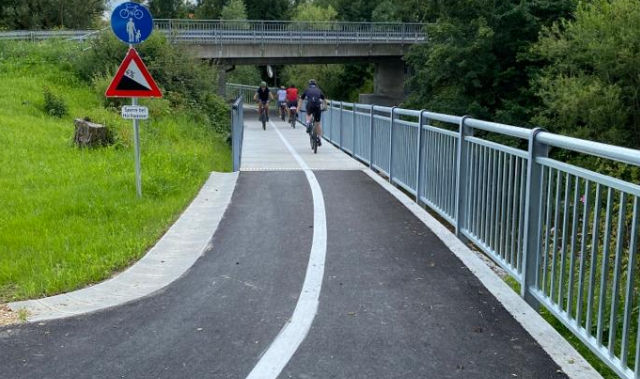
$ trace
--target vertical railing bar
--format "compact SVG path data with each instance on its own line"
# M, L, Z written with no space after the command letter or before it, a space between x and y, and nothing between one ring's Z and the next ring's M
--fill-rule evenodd
M634 275L636 263L637 231L638 233L638 197L633 196L633 204L630 240L629 245L629 256L627 266L627 280L625 294L625 298L623 322L623 331L621 345L622 345L620 358L622 367L626 367L627 363L629 347L629 334L631 326L630 324L633 307L633 300L635 289Z
M578 284L579 284L577 297L576 320L577 324L581 325L583 309L583 302L584 272L586 264L586 256L585 258L588 235L588 231L590 208L590 190L591 185L589 180L585 180L583 203L582 232L582 236L580 250L580 260Z
M484 196L485 205L484 210L481 216L483 219L483 232L481 237L481 241L487 246L487 237L489 230L489 215L491 203L489 202L491 190L492 176L492 152L493 152L491 148L486 148L487 158L487 177Z
M617 311L619 299L620 272L622 260L624 241L624 232L626 209L626 204L627 200L625 192L620 192L620 200L618 218L618 224L616 238L616 245L612 287L611 294L610 323L609 321L609 337L608 348L610 355L614 355L617 330Z
M495 235L497 228L497 205L498 191L500 176L499 177L500 172L499 168L500 166L501 152L496 150L494 154L493 171L494 169L493 177L493 181L491 201L492 204L490 216L490 233L488 239L491 248L496 256L498 256L496 249L496 241Z
M462 225L463 230L471 231L470 228L471 223L467 220L473 220L475 214L473 200L473 196L469 193L473 194L474 190L473 183L474 185L476 173L473 159L475 152L475 146L467 142L461 140L460 143L466 144L467 153L466 161L467 159L466 165L467 169L471 172L467 175L468 178L467 183L465 183L467 189L466 200L466 207L465 214Z
M508 195L507 190L508 175L507 174L507 161L511 158L510 154L505 153L503 156L502 175L501 201L500 211L501 211L500 219L500 223L499 246L499 253L506 261L508 258L507 253L505 247L505 243L506 237L505 233L506 213L507 204L506 200ZM509 263L513 261L509 259Z
M474 199L474 217L471 221L473 226L473 235L479 239L479 219L481 203L480 202L480 197L482 178L482 158L483 150L481 145L474 144L475 149L475 153L474 158L475 158L474 169L476 173L474 185L473 189Z
M544 260L544 265L542 273L542 292L547 295L551 292L551 288L548 284L547 275L548 264L550 247L551 243L550 239L551 225L551 201L552 197L551 193L553 186L553 170L550 166L547 169L547 197L546 216L544 230L544 248L543 252ZM546 291L548 287L549 291Z
M570 261L567 296L567 313L570 318L573 308L573 296L574 280L573 282L575 271L575 255L577 251L576 246L578 227L578 216L579 186L580 178L575 176L574 188L572 217L571 236L571 247L569 251L570 255L569 260ZM580 280L582 277L582 273L579 273ZM579 280L579 286L583 283Z
M589 335L592 335L592 321L595 284L595 275L597 264L597 254L599 246L599 230L600 222L599 224L601 203L601 185L596 182L596 192L594 204L593 229L592 234L592 245L590 251L589 285L587 297L587 311L585 328Z
M393 140L394 132L395 116L395 112L396 106L391 108L390 116L389 143L389 162L388 164L389 182L393 184L393 170L392 166L393 162Z
M540 250L539 265L537 273L540 279L536 281L536 288L545 293L545 284L548 259L546 250L547 246L548 229L547 227L548 223L547 218L549 211L547 207L547 193L544 189L548 186L549 176L549 170L543 166L541 168L541 183L540 190L542 191L540 195L541 197L542 205L540 225L540 235L541 239L540 246Z
M496 164L498 159L496 155L497 151L493 149L491 151L492 158L491 167L491 174L490 176L491 180L489 196L489 205L490 203L489 211L487 215L488 223L488 232L485 240L491 251L495 256L495 251L493 241L493 234L495 221L494 217L495 213L495 199L497 180Z
M339 146L340 150L344 150L343 147L343 130L344 106L342 101L339 102L340 107L339 120Z
M373 170L374 150L374 119L375 119L374 115L375 115L374 111L375 105L371 105L370 112L370 141L369 162L369 168Z
M525 240L527 231L525 224L525 213L528 207L526 196L526 186L528 174L528 168L527 170L528 160L521 160L522 167L521 174L524 178L521 178L520 195L519 221L518 222L518 253L516 256L516 262L513 266L517 272L521 272L522 261L525 257L523 256L526 248L525 246L526 242ZM530 304L535 300L531 297L527 297L527 299ZM537 255L538 247L537 245L534 250L534 255ZM537 263L534 258L532 262L534 268ZM538 217L533 221L539 222ZM540 184L538 181L538 187Z
M494 249L497 255L506 261L505 257L502 254L500 232L502 225L502 221L503 207L502 207L504 196L504 178L503 174L504 168L504 161L506 153L498 152L498 164L497 168L498 174L498 180L496 188L496 203L494 217Z
M505 250L507 250L510 255L510 260L512 263L515 259L515 249L512 243L514 241L513 234L513 222L514 218L513 213L515 198L515 179L513 174L515 170L515 162L518 158L510 154L509 158L508 173L509 182L508 180L507 199L507 207L506 222L505 226L506 230L505 232L506 236L505 241Z
M557 303L560 308L564 310L564 299L563 295L564 289L564 282L566 258L567 244L568 217L569 209L569 195L572 177L569 173L565 173L565 189L563 210L562 235L561 256L559 277L558 294Z
M561 172L558 170L554 170L556 171L556 175L555 186L556 184L555 193L554 220L553 233L552 261L551 284L550 298L553 302L554 294L555 296L556 272L557 262L556 258L558 254L557 246L558 234L559 215L560 203Z
M603 332L605 320L604 319L604 315L606 304L607 283L608 279L609 265L610 239L613 196L613 192L612 188L608 188L605 222L603 249L601 268L601 275L599 297L597 335L596 341L598 346L602 345Z
M479 189L479 199L480 209L479 216L477 221L478 225L477 230L477 238L482 242L485 226L483 222L483 218L486 213L486 196L488 181L487 182L488 176L488 148L485 146L481 146L481 153L482 159L481 163L482 167L481 181Z

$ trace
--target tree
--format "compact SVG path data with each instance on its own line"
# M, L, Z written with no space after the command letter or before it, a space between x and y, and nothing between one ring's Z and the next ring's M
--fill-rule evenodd
M640 3L636 0L595 0L589 3L581 3L575 14L575 20L559 22L544 30L538 43L533 46L532 52L548 63L533 82L542 105L533 120L551 130L571 134L583 138L632 147L640 149L640 28Z
M330 5L323 7L310 2L305 2L307 3L302 3L295 8L294 13L292 19L294 21L309 22L322 21L332 21L336 19L337 15L337 11Z
M290 5L290 0L246 0L246 6L248 18L250 20L285 20L289 19Z
M222 8L221 15L221 19L226 20L247 20L247 13L244 1L242 0L231 0Z
M434 22L427 25L429 43L413 47L407 59L411 70L414 74L409 81L411 91L408 106L425 107L435 111L471 115L475 117L492 119L513 124L528 125L538 100L534 93L529 87L532 75L544 64L538 60L531 60L528 52L531 45L537 40L539 31L544 27L563 17L569 17L574 7L574 0L538 1L526 2L515 0L497 2L490 0L457 0L445 1L430 0L419 6L418 11ZM401 0L398 7L403 12L408 12L405 0ZM401 14L401 19L407 19L406 15Z
M385 0L377 5L372 14L371 19L375 22L394 22L401 21L398 12L398 8L394 3L389 0Z
M220 18L222 8L225 2L224 0L199 0L196 6L195 16L199 19L207 19L211 20Z
M52 28L85 29L94 26L102 15L106 7L105 0L4 0L0 6L0 26L9 29L48 29Z
M183 18L186 16L188 7L187 6L187 0L149 0L147 5L152 15L156 18Z

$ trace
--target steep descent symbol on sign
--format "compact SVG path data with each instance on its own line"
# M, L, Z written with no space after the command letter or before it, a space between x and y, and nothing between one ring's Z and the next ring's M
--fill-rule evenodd
M162 94L137 53L135 49L130 49L117 72L112 82L106 92L106 97L162 97Z

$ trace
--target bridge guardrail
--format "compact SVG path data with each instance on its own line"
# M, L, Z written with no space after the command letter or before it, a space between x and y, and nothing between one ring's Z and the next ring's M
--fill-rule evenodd
M251 44L292 44L303 43L330 44L369 43L373 44L390 43L412 44L425 42L427 38L423 24L411 23L320 22L272 21L238 20L202 20L180 19L156 19L154 23L157 30L167 36L171 41L188 44L219 44L228 43ZM0 39L6 39L36 41L57 38L62 38L83 41L102 30L57 30L35 31L0 31Z
M533 306L543 305L602 360L621 376L627 378L640 378L640 337L638 305L640 301L638 265L638 239L640 216L640 186L550 157L550 148L571 151L640 166L640 151L553 134L540 129L530 129L431 112L331 101L324 123L325 139L388 177L390 182L402 188L454 226L458 236L474 243L521 284L521 295ZM510 138L515 146L527 145L527 149L496 143L486 136Z
M210 44L231 43L264 44L303 43L307 42L333 44L340 43L418 43L427 41L423 23L386 23L328 22L268 21L238 20L215 20L159 19L154 22L159 31L166 32L171 40L184 43Z

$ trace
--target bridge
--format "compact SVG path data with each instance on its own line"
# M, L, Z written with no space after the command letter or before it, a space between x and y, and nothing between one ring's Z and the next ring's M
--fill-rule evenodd
M166 35L171 42L182 44L196 56L220 66L220 93L224 94L225 73L237 65L267 65L329 63L333 64L358 62L375 64L374 94L362 94L361 101L368 103L398 105L404 97L404 87L405 67L402 59L412 45L425 43L427 39L423 24L411 23L376 23L342 22L247 21L159 19L155 21L156 30ZM100 31L10 31L0 33L0 39L15 39L38 40L52 37L85 40Z

